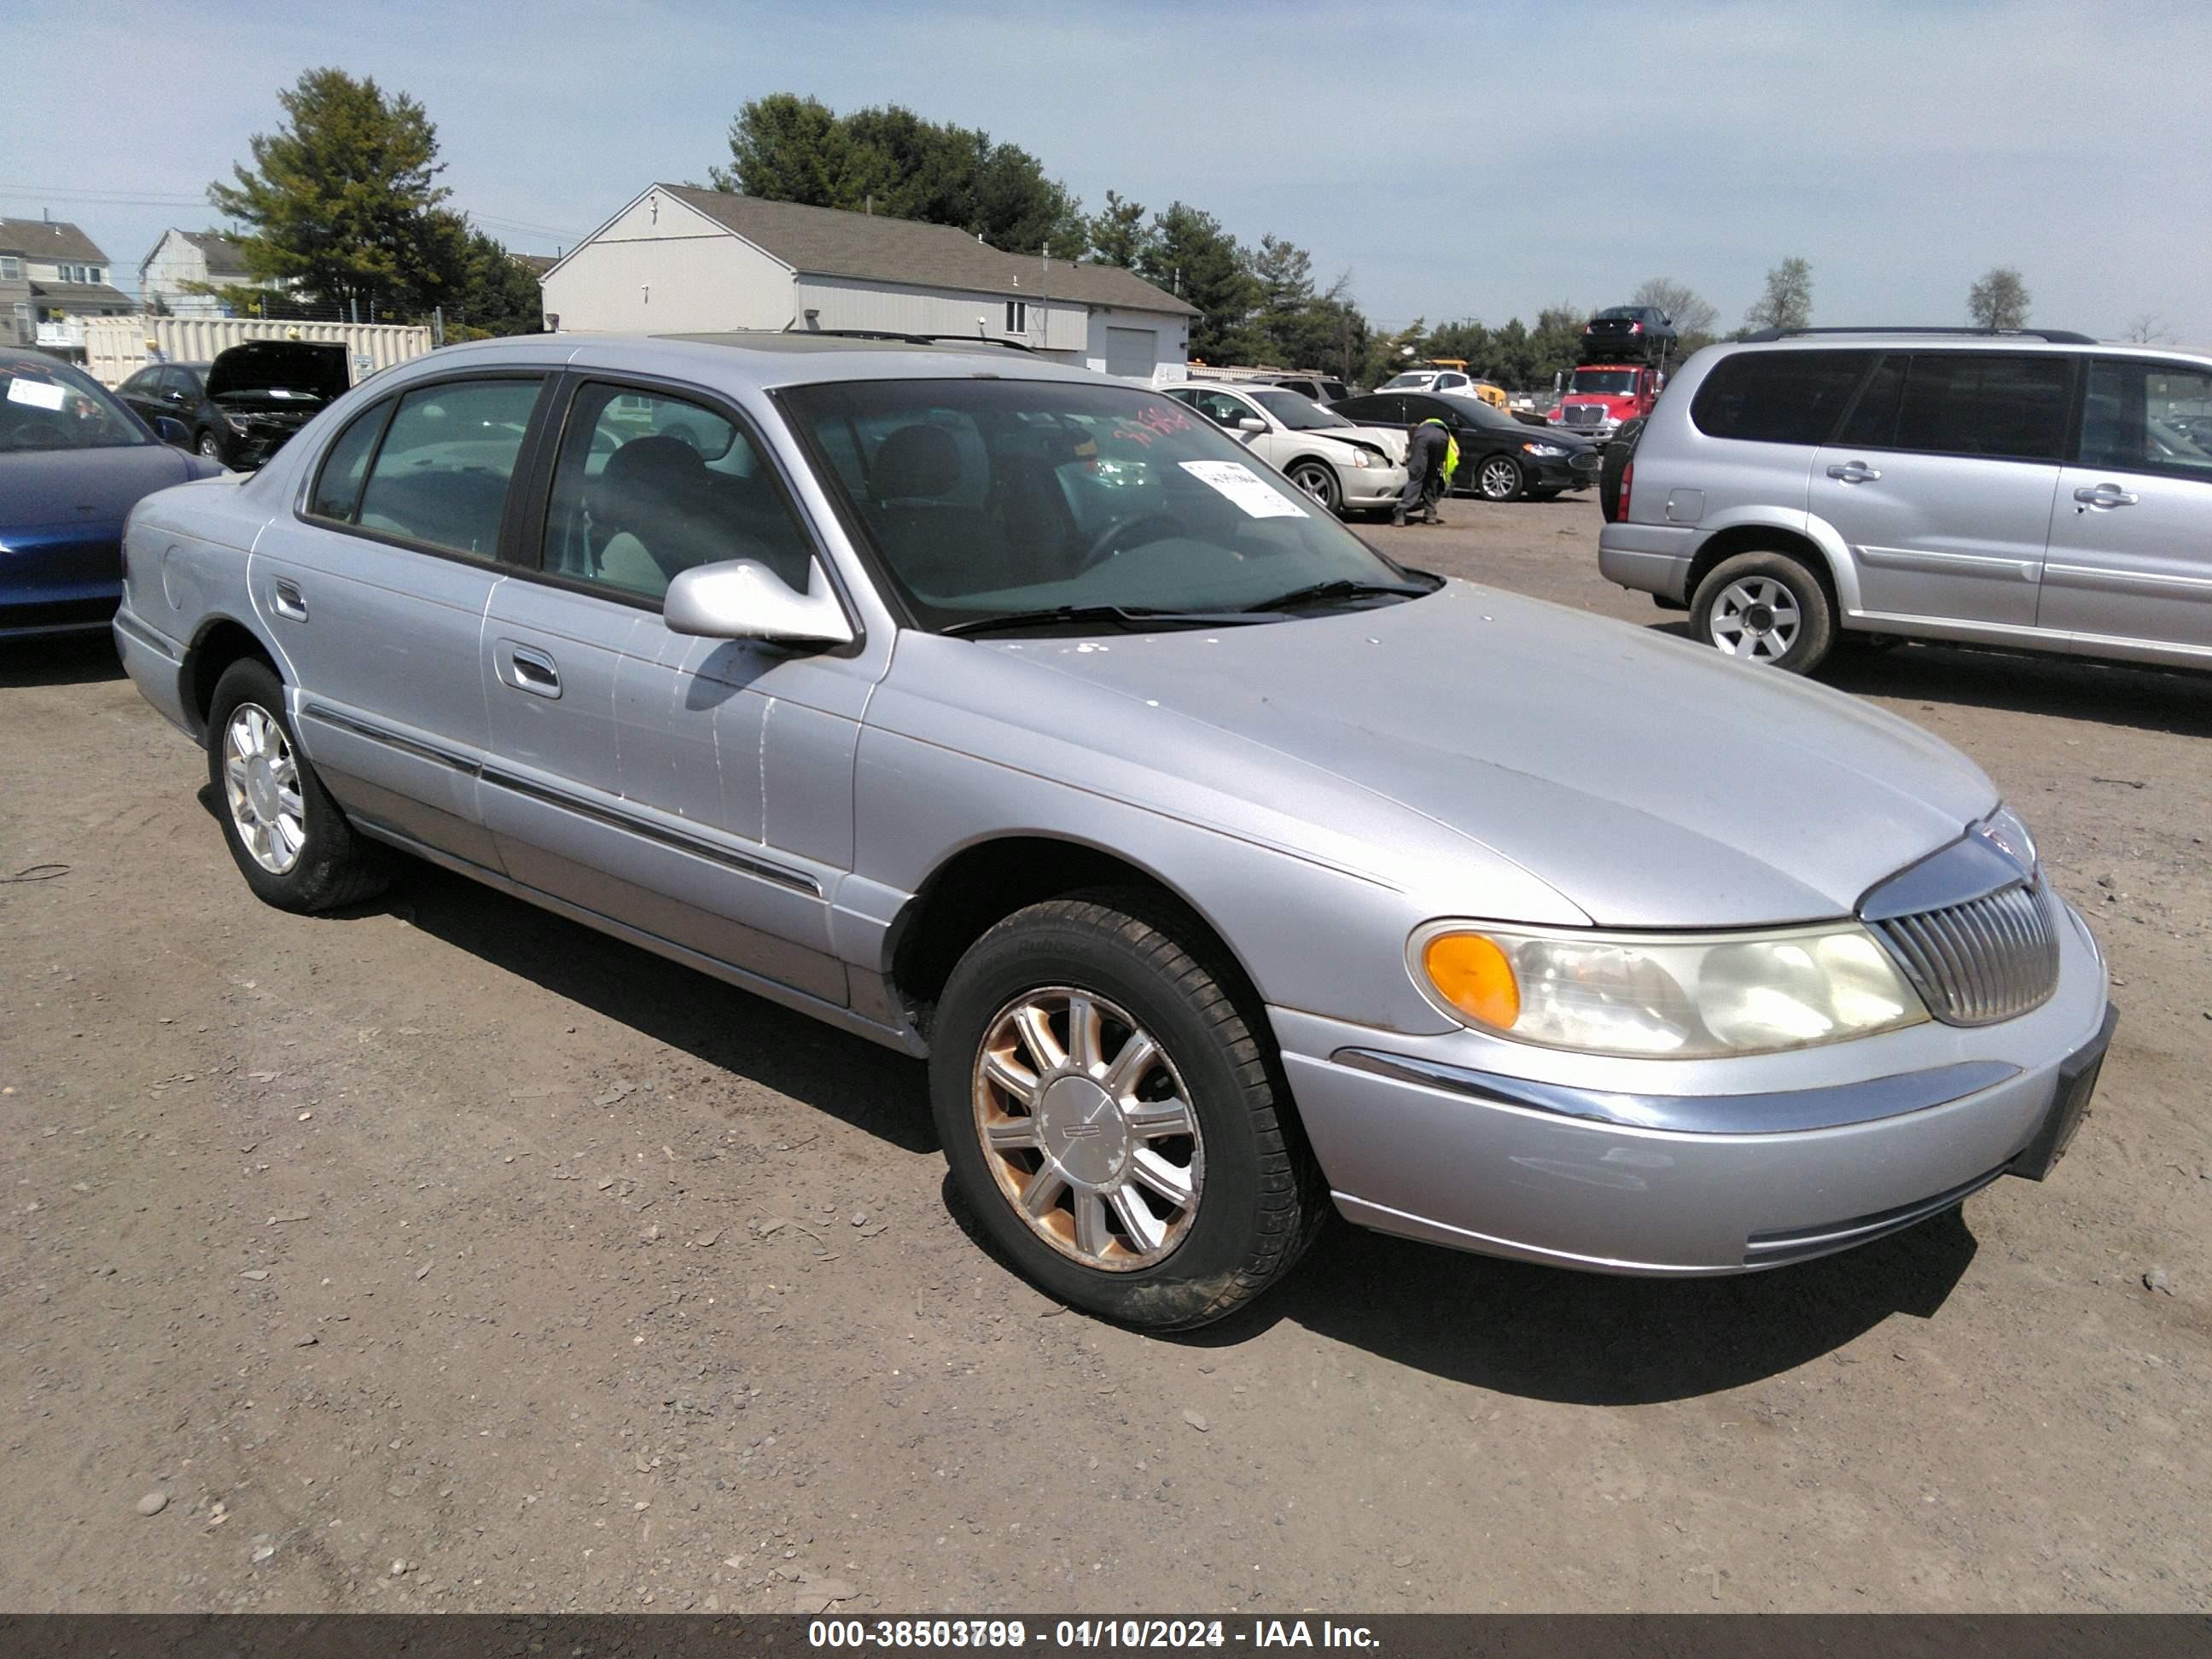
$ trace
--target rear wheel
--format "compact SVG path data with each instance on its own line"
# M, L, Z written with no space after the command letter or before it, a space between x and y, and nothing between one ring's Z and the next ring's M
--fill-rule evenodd
M1808 567L1785 554L1762 551L1738 554L1723 561L1699 584L1691 606L1694 636L1730 655L1801 673L1811 672L1828 653L1834 635L1832 608L1820 581Z
M1477 489L1482 498L1492 501L1513 501L1521 495L1524 487L1524 473L1519 463L1509 455L1492 455L1481 461L1477 472Z
M1175 1330L1222 1318L1275 1282L1302 1254L1327 1206L1316 1173L1295 1131L1263 1030L1245 1020L1189 925L1136 894L1102 893L1034 904L1001 922L970 947L949 979L932 1032L931 1088L935 1118L956 1183L991 1239L1048 1294L1091 1312L1143 1328Z
M1340 499L1340 490L1334 470L1326 463L1316 460L1305 460L1294 465L1288 475L1290 481L1322 508L1333 514L1338 510Z
M210 781L220 799L223 835L240 870L258 896L280 908L305 912L336 908L369 896L385 884L381 860L360 840L300 752L285 714L283 683L266 664L249 658L233 664L220 678L214 694L207 731Z

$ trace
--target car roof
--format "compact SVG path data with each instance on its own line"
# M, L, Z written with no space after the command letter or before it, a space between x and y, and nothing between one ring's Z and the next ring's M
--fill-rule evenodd
M1758 337L1723 343L1729 350L1908 349L2076 354L2092 349L2101 355L2116 355L2212 363L2212 356L2198 351L2134 343L2099 341L2081 333L2029 331L1999 332L1901 326L1894 328L1813 330Z
M762 331L646 336L574 333L523 335L445 346L398 367L410 382L430 373L475 365L562 364L662 374L717 386L758 390L813 383L893 379L996 378L1133 386L1138 383L1009 349L919 343L898 340Z

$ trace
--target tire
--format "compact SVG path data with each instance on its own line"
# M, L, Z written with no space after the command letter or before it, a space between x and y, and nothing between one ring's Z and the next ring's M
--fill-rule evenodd
M209 769L225 840L249 887L265 902L282 909L305 913L338 908L369 896L386 884L383 860L356 833L299 750L285 710L283 686L274 671L258 659L247 659L231 664L216 684L207 728Z
M1525 488L1525 474L1519 463L1510 455L1498 454L1485 457L1478 463L1475 474L1477 492L1486 500L1495 502L1509 501L1519 498Z
M1328 1211L1324 1187L1298 1133L1265 1029L1237 1006L1194 926L1140 892L1104 891L1048 901L1017 912L981 936L954 968L933 1025L929 1077L934 1115L956 1185L992 1241L1042 1290L1073 1307L1139 1328L1164 1332L1206 1324L1230 1314L1279 1280L1300 1256ZM1068 1052L1079 999L1098 1014L1088 1060ZM1038 1220L1025 1219L1020 1201L1042 1182ZM986 1150L987 1125L1001 1131Z
M1808 567L1786 553L1753 550L1727 557L1700 581L1690 606L1693 636L1730 655L1801 674L1809 672L1826 658L1834 640L1833 610L1824 586Z
M194 444L195 452L202 457L220 461L222 458L218 444L211 431L203 430L195 436Z
M1295 464L1287 475L1291 482L1317 505L1334 514L1340 511L1341 492L1338 478L1334 468L1323 461L1307 459Z

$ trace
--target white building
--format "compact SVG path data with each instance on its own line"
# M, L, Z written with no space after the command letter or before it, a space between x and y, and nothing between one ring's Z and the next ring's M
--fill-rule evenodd
M186 284L252 286L253 283L241 251L234 241L215 231L194 233L171 228L139 264L139 289L142 303L150 311L158 304L177 316L221 316L228 313L216 295L191 291Z
M1194 307L1124 269L1003 252L954 228L656 183L546 272L542 283L548 327L569 331L659 334L744 329L847 331L1014 338L1048 356L1109 374L1155 379L1164 369L1182 375Z

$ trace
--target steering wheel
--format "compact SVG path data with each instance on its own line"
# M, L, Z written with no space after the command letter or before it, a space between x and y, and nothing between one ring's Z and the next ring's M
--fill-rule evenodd
M1157 524L1170 533L1180 533L1182 528L1182 521L1160 510L1150 510L1113 520L1091 538L1085 546L1078 565L1079 572L1092 568L1121 550L1116 544L1125 533L1142 526Z

